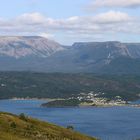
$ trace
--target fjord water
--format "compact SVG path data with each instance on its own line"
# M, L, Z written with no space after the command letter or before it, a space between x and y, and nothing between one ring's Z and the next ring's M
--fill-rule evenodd
M38 119L48 121L65 127L68 125L73 125L75 129L83 133L100 138L103 140L135 140L140 137L140 108L128 107L117 107L99 108L95 107L77 108L44 108L39 106L46 101L40 100L0 100L0 111L10 112L13 113L17 114L24 113L27 115L31 116Z

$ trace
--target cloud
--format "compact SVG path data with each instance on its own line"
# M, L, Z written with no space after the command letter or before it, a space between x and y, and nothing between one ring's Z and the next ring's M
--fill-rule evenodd
M18 22L24 24L22 23L27 24L40 24L44 22L45 22L46 18L42 15L40 13L34 12L36 13L26 13L22 15L20 15L20 16L16 18L16 22Z
M123 22L127 22L132 20L132 16L131 18L128 14L120 12L110 11L109 12L100 14L94 17L94 20L99 23L114 23Z
M3 35L39 35L47 37L53 39L51 38L56 38L56 36L62 35L64 39L66 37L75 38L77 35L79 39L96 37L96 36L101 37L114 33L114 34L121 33L131 34L131 33L135 34L139 34L140 32L140 26L139 17L133 17L129 15L126 13L118 11L110 11L108 12L102 13L92 16L75 16L63 19L55 19L48 17L36 12L34 13L26 13L12 19L4 19L0 18L0 34Z
M140 7L140 0L91 0L94 2L91 2L91 3L88 7L90 10L101 7L111 7L126 8L133 8Z

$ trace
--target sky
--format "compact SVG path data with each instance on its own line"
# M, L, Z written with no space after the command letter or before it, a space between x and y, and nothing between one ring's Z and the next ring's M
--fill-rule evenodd
M69 45L73 44L75 42L82 42L105 41L110 41L133 42L140 42L140 0L10 0L0 0L0 36L16 36L20 35L25 36L42 36L56 41L60 43L60 44Z

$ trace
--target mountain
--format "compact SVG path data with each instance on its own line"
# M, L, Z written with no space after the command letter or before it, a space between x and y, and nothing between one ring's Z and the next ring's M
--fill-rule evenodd
M56 53L56 52L64 50L66 48L63 48L60 44L56 42L42 37L36 36L1 36L0 39L0 70L3 71L19 71L30 70L37 71L37 70L40 66L42 69L43 65L40 64L45 61L48 57Z
M88 73L103 73L122 74L122 73L126 74L130 74L135 73L140 74L139 70L140 58L140 43L122 43L117 41L97 42L79 42L75 43L71 46L64 46L60 44L42 37L32 36L27 37L21 36L15 37L0 37L0 66L1 64L0 71L28 71L51 72L64 72L77 73L81 72Z
M43 57L47 57L58 51L63 50L63 49L60 44L59 44L55 42L42 37L34 36L28 36L30 37L22 36L3 36L1 37L0 38L0 56L6 56L16 58L18 59L19 58L30 56Z
M49 66L46 71L50 71L52 70L55 72L84 72L89 73L87 72L94 73L125 73L125 70L127 70L126 73L134 73L135 71L139 72L140 54L140 44L138 43L127 43L115 42L117 41L112 42L108 41L110 42L101 42L75 43L68 49L60 52L54 53L56 54L48 58L47 65ZM118 71L116 69L117 67Z
M24 114L20 114L19 116L8 113L0 112L0 139L3 140L39 140L37 139L44 140L96 140L95 138L89 137L81 134L72 130L71 130L54 125L49 123L40 121L26 116Z

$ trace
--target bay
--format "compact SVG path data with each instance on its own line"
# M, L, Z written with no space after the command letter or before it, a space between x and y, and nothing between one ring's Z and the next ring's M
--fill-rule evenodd
M130 107L105 107L107 108L101 107L95 107L75 108L77 107L69 108L44 108L40 106L41 104L47 102L44 100L0 100L0 111L9 112L16 114L24 113L29 116L53 123L66 127L66 126L70 125L74 126L75 130L79 131L85 134L97 137L103 140L135 140L139 138L140 138L140 108Z

